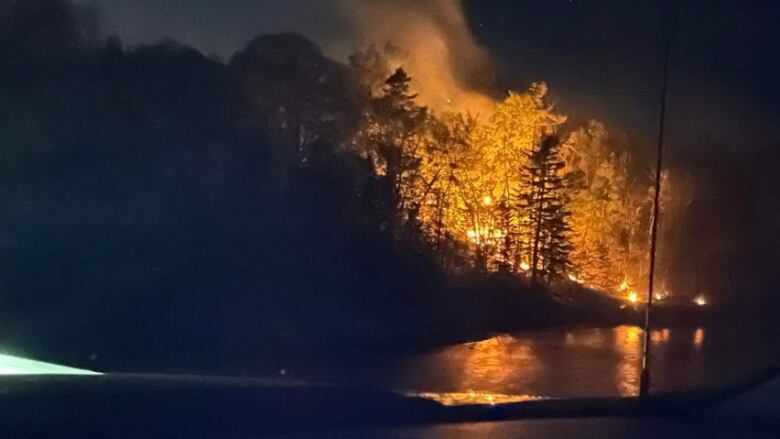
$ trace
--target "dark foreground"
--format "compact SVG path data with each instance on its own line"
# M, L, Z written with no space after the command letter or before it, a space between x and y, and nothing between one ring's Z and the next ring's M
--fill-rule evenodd
M4 379L0 397L1 431L14 436L101 437L321 437L326 434L338 437L503 437L534 433L534 437L585 437L647 437L699 437L704 434L720 437L773 437L779 427L777 413L777 392L766 392L778 386L773 369L735 386L704 391L657 395L646 400L616 398L533 401L502 405L446 407L431 401L406 398L379 391L310 384L241 379L137 375L15 377ZM757 403L776 410L750 411Z
M540 288L532 289L513 276L489 275L463 279L417 304L376 305L376 309L356 309L347 316L292 307L286 311L294 317L278 322L258 315L245 322L217 309L209 320L196 327L185 306L181 308L182 315L169 317L167 330L152 333L139 310L125 311L136 318L130 329L120 332L107 324L104 332L96 322L109 316L90 316L84 321L68 322L66 331L26 337L9 324L0 337L0 341L8 353L99 371L237 374L257 375L257 364L265 364L263 372L301 368L288 365L308 362L299 358L313 358L312 364L321 364L323 359L344 358L348 365L337 369L352 370L356 363L367 361L403 358L463 343L490 339L500 334L557 330L564 331L573 328L604 328L609 334L612 328L623 326L642 327L644 322L644 308L593 290L578 288L563 289L556 294ZM653 310L653 326L657 328L695 328L708 325L717 315L710 307L660 304ZM202 334L197 344L183 343L176 335L185 329L194 334ZM635 328L631 350L638 350L641 337ZM37 326L39 332L47 326Z

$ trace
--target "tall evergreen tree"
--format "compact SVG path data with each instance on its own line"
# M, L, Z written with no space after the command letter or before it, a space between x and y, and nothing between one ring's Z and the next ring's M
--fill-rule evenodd
M419 151L425 140L424 133L429 117L427 109L415 103L416 94L409 93L409 85L411 78L400 68L387 78L381 96L372 99L371 106L361 138L362 149L372 161L378 174L384 176L391 184L392 205L403 223L412 218L408 218L409 212L415 210L415 203L419 201L415 196L420 184L420 162Z
M568 223L569 212L568 207L569 200L564 187L563 170L565 165L560 153L560 142L557 136L544 136L536 148L527 154L528 161L521 169L523 188L518 197L518 207L525 212L525 232L531 236L526 236L526 242L530 243L531 277L533 283L540 277L549 283L552 279L564 273L570 264L569 257L572 248L569 239L570 229Z

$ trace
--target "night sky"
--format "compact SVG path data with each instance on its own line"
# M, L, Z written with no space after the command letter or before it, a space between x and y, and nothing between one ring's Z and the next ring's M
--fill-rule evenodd
M498 74L493 89L522 88L532 81L547 80L556 106L576 125L594 117L606 123L613 134L635 144L634 151L641 155L652 149L656 137L663 30L663 2L589 1L585 0L503 1L468 1L465 5L466 16L478 41L492 53ZM780 3L747 1L677 2L675 6L669 96L669 144L675 148L753 150L780 140L780 89L776 78L780 77L780 37L776 24L780 16ZM216 53L226 59L256 34L294 30L326 46L349 38L349 25L335 1L307 0L98 0L107 33L118 32L128 43L151 42L165 35L194 46L208 54ZM342 8L349 7L349 2L340 2Z

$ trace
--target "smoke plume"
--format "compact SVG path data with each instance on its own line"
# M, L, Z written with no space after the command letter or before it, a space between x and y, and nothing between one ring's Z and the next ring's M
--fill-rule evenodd
M403 66L413 78L412 89L419 94L419 101L438 111L468 111L485 115L492 109L493 101L479 90L487 88L486 72L490 71L488 52L477 43L466 19L460 0L372 0L366 1L340 0L338 6L340 14L348 24L349 30L343 38L323 43L329 55L342 60L350 53L372 44L381 47L389 43L401 49L404 53L403 59L390 60L396 65L390 67Z
M270 33L291 32L300 33L322 47L329 56L341 62L347 62L349 55L372 45L382 49L388 42L408 55L393 61L392 67L403 66L416 82L412 85L421 102L438 111L465 110L486 114L492 109L492 100L480 92L491 88L493 71L487 51L476 42L460 0L290 0L258 2L254 0L224 0L225 6L214 6L223 2L184 0L165 2L140 2L136 0L99 0L101 13L105 18L109 33L117 32L122 40L131 45L153 42L162 37L169 37L195 47L207 54L215 53L228 60L234 51L242 49L253 36Z

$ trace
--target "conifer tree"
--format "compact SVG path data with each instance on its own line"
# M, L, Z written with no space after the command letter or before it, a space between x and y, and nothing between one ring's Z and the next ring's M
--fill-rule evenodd
M570 229L568 223L569 212L568 207L569 200L565 190L562 172L565 165L560 153L560 140L555 136L546 136L540 142L538 146L527 155L528 160L521 170L523 188L518 197L518 207L525 212L525 231L528 235L525 241L530 243L531 277L532 283L541 278L548 283L556 277L564 274L570 264L569 257L571 246L569 239Z

